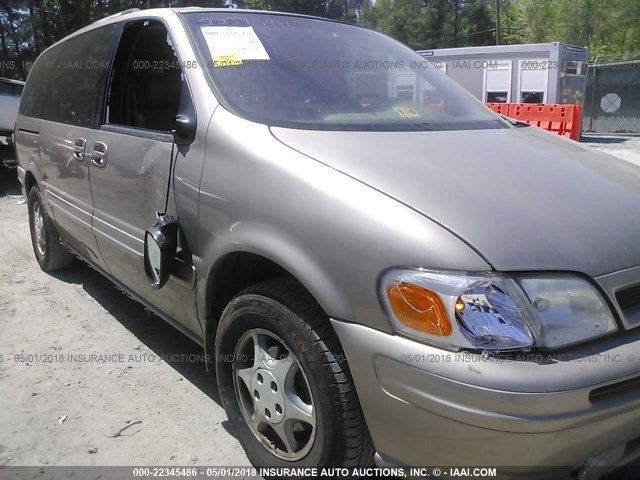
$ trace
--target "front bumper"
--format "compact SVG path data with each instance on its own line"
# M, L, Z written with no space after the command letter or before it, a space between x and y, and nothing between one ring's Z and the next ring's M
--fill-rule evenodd
M630 442L640 437L640 332L633 331L592 344L553 355L542 354L531 360L503 360L471 354L449 352L355 324L332 320L345 351L367 423L380 459L386 463L415 466L459 466L476 465L497 467L520 472L537 467L579 469L590 458L621 445L628 445L629 453L638 447Z

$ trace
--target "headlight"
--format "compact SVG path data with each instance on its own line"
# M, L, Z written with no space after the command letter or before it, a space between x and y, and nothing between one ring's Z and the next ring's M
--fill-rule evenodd
M587 281L577 276L567 274L529 275L510 276L502 274L433 271L421 270L392 270L385 273L381 279L380 296L393 328L398 333L446 348L497 351L525 350L534 347L555 348L583 341L615 331L617 327L609 309L598 291Z
M557 275L552 277L542 278L531 275L517 277L520 284L526 293L535 310L537 319L542 327L540 342L542 346L551 348L565 345L600 336L618 329L602 297L590 283L580 277L568 275Z

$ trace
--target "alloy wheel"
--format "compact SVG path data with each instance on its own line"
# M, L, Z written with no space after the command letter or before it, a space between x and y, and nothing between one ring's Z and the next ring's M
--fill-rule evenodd
M272 454L284 460L297 461L305 457L313 447L316 431L316 411L308 381L299 361L289 347L276 334L264 329L253 329L248 331L240 338L235 351L233 371L234 388L244 419L255 436Z
M36 244L37 249L40 255L44 256L45 254L46 245L44 225L44 220L40 203L36 203L33 209L33 213L34 229Z

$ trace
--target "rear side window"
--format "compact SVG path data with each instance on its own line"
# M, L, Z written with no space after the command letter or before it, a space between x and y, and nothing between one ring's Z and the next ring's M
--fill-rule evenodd
M19 113L25 116L39 118L42 116L42 112L51 81L51 74L54 67L58 51L58 48L52 48L43 53L36 61L31 70L26 84L24 88Z
M49 72L51 76L51 81L42 117L47 120L82 127L94 127L94 114L103 97L109 70L109 64L115 25L108 25L67 40L57 47L58 52L52 68Z

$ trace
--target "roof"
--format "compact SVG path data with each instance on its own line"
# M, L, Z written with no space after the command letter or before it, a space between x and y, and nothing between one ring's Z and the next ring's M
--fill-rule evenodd
M247 9L223 8L199 7L181 7L179 8L153 8L147 9L131 8L96 21L72 33L49 46L45 51L72 38L80 35L99 27L124 20L140 18L155 17L165 17L168 12L172 14L179 14L199 12L202 13L221 13L228 12L229 14L246 13L269 15L280 15L314 19L337 23L347 23L338 20L307 15L287 12ZM351 25L357 28L365 28L358 25Z
M204 13L222 13L227 12L234 13L250 13L270 15L282 15L312 18L340 23L344 23L334 19L320 17L290 12L286 12L266 10L228 8L203 7L192 6L188 7L142 9L137 8L131 8L96 21L87 27L114 19L120 20L124 18L132 17L149 14L171 11L179 14L199 12Z

